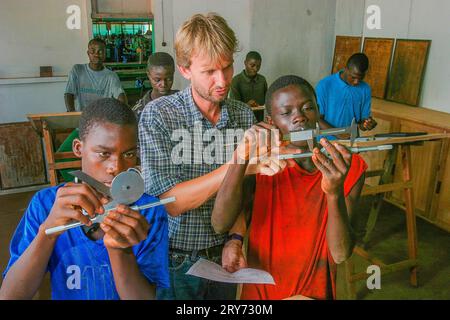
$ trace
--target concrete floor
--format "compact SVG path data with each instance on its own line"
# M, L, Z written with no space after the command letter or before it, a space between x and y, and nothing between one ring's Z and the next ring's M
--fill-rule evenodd
M416 289L409 284L409 272L405 270L381 276L381 289L368 290L365 281L359 281L356 286L358 299L368 300L387 299L450 299L450 234L420 219L417 218L419 266L419 285ZM380 258L386 263L393 263L407 257L405 218L403 211L385 202L382 209L369 246L369 252ZM3 271L7 264L9 257L9 243L13 233L34 192L0 196L0 270ZM347 299L343 265L338 267L337 299ZM34 299L48 299L50 295L50 288L48 276ZM364 271L369 264L359 257L353 257L356 271Z

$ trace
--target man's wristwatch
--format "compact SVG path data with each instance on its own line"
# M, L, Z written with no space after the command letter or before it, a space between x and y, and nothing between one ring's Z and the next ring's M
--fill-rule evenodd
M235 233L234 233L227 235L227 237L225 243L231 240L240 240L242 244L244 241L244 239L242 235Z

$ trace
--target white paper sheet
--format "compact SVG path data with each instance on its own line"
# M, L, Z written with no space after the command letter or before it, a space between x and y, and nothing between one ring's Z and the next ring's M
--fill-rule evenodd
M219 265L213 262L200 258L186 273L186 274L195 276L203 278L214 281L229 283L244 283L267 284L275 284L273 277L267 272L263 270L256 269L250 268L244 268L237 271L233 273L228 272Z

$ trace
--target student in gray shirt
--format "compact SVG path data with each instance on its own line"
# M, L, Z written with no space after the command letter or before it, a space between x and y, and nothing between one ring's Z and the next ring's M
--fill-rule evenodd
M89 58L89 64L76 64L69 73L67 86L65 92L65 104L68 112L75 111L81 111L92 102L101 98L108 97L116 98L127 105L127 99L124 91L121 85L120 80L116 73L104 67L106 45L103 40L95 38L89 41L87 54Z

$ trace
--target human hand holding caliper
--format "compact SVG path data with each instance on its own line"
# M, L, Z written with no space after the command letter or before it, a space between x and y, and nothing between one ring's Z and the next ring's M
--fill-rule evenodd
M241 164L248 163L246 175L258 173L266 175L273 175L283 170L288 164L288 162L281 158L280 155L291 154L299 154L301 150L292 146L289 146L287 142L283 142L280 137L280 132L275 126L262 122L260 122L246 131L242 140L234 152L232 163L237 164Z
M343 193L344 182L350 168L352 155L349 150L336 142L332 144L327 139L323 138L319 142L325 149L327 153L330 157L328 157L317 148L313 148L313 154L311 158L317 169L322 172L321 186L324 193L328 195L333 195L337 196Z
M142 220L139 211L145 209L161 205L175 201L175 197L170 197L159 201L140 206L133 206L131 207L125 206L138 200L144 194L144 183L138 171L134 169L130 169L121 173L115 177L110 188L84 173L80 171L74 171L71 174L84 181L86 184L77 184L71 183L59 189L67 187L75 187L70 191L61 191L62 195L69 192L73 197L54 202L55 211L61 214L66 213L66 218L59 221L52 219L44 224L46 234L50 235L76 227L83 225L89 226L93 223L102 223L110 227L114 220L123 218L121 214L124 214L134 219ZM140 224L125 218L124 221L130 222L131 226L138 227ZM77 193L81 185L85 193ZM67 224L67 219L79 221ZM111 219L107 219L106 224L104 220L111 213ZM102 203L99 208L96 198ZM49 223L54 223L52 228L48 228ZM122 226L122 232L126 230ZM60 204L55 207L56 203Z
M51 210L47 218L43 223L40 228L42 228L48 236L55 237L60 236L62 230L55 233L47 232L47 230L51 230L52 227L65 225L75 220L84 225L91 226L93 222L89 219L95 217L97 213L100 214L104 213L103 204L109 203L109 199L86 184L81 184L70 182L59 188L56 194L56 198ZM83 214L83 209L86 214Z

